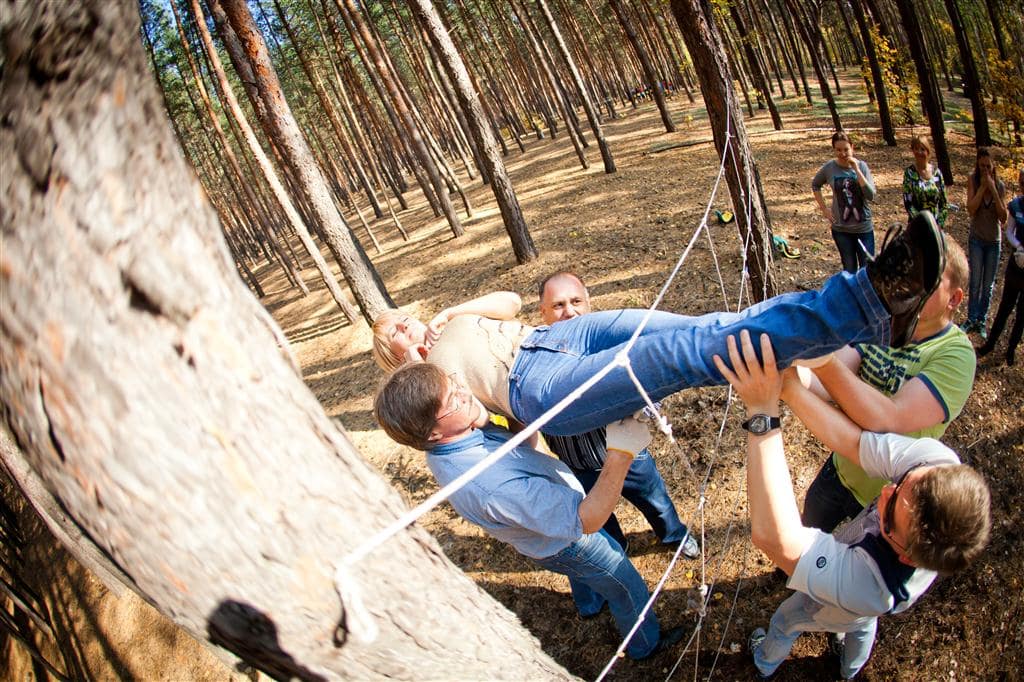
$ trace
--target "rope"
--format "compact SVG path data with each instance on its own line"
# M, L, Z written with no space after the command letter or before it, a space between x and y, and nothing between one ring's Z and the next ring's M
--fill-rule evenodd
M736 176L740 177L733 140L731 112L727 107L726 139L717 173L704 214L671 272L633 334L613 360L492 453L445 486L377 532L340 560L335 573L335 587L343 605L343 627L361 642L372 642L378 637L379 629L364 604L358 586L351 573L352 567L385 542L447 499L510 451L519 446L614 369L624 367L660 429L668 438L690 473L694 473L689 459L675 438L666 417L660 413L659 405L652 400L633 371L628 354L660 305L702 232L706 234L725 303L728 308L728 295L708 225L708 220L725 171L727 158L731 155ZM697 642L717 578L710 587L707 583L705 520L706 492L720 447L732 400L732 391L730 387L712 458L705 472L698 498L701 533L701 596L695 628L679 658L669 674L670 679L692 643ZM684 545L681 541L669 564L632 627L598 677L596 682L601 682L616 663L658 597L678 561ZM747 225L737 309L741 309L743 297L748 281L747 257L751 236L751 210L754 193L748 188L740 195L746 206ZM725 546L717 563L720 570L729 545L734 523L730 522L726 532ZM727 633L739 592L739 582L725 629ZM765 260L772 258L769 249Z

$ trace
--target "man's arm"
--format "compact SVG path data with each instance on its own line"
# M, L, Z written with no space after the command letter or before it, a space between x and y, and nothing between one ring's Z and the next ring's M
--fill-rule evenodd
M787 574L792 575L799 559L810 541L809 531L802 525L785 456L780 428L763 435L748 434L747 493L753 543ZM743 358L739 355L734 337L727 338L732 371L717 354L713 359L718 369L729 381L746 404L748 416L758 413L778 417L782 383L768 336L763 334L760 340L764 367L758 362L748 331L741 332Z
M607 521L620 497L624 481L632 463L634 455L651 443L651 436L647 426L630 417L609 425L606 429L607 454L599 477L580 505L578 512L585 533L594 533L601 529Z
M826 362L837 361L845 365L854 373L858 370L861 360L860 354L851 346L847 346L820 359L802 360L795 361L793 365L803 386L825 401L833 401L831 396L814 372L815 368Z
M860 462L859 451L860 438L863 430L845 414L804 387L792 369L787 369L783 376L782 398L797 417L814 436L831 449L859 466Z
M815 373L824 388L847 416L863 429L876 432L909 433L930 427L946 419L946 414L942 404L923 380L914 378L904 383L894 395L888 396L860 379L848 365L842 362L833 361L815 369Z

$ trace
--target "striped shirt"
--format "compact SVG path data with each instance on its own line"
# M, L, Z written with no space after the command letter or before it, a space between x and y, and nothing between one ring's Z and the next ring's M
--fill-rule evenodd
M558 436L543 434L544 438L552 452L563 462L571 468L581 470L602 470L607 453L605 429L599 428L583 434L571 436Z

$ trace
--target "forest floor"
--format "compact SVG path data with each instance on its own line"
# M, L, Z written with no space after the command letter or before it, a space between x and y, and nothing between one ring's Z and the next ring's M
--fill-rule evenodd
M651 102L604 124L618 169L605 175L596 146L587 150L591 168L582 171L566 137L524 140L528 153L510 152L506 162L541 258L517 266L489 189L462 176L474 210L463 237L455 240L443 219L432 217L419 192L410 194L412 207L400 217L413 237L405 243L386 219L371 223L385 252L375 253L368 239L362 240L397 304L424 319L462 300L501 288L520 292L526 304L520 318L538 324L537 281L556 269L572 269L588 282L595 309L649 306L701 222L719 166L703 108L680 95L669 101L679 131L667 135ZM1024 564L1020 552L1024 497L1024 369L1003 365L1005 337L998 350L981 361L968 407L950 427L944 440L989 479L993 494L994 527L990 547L973 567L959 576L941 579L910 612L881 620L875 651L861 678L867 680L1021 679L1024 660ZM682 645L647 662L618 661L609 678L620 680L666 679L717 679L751 679L756 675L744 645L751 628L764 625L788 592L765 556L751 546L745 494L744 444L737 403L727 408L724 388L683 391L663 402L678 443L657 436L652 449L682 518L705 544L704 562L680 559L654 608L663 626L696 625L695 596L701 583L709 584L711 597L703 623L688 649ZM364 454L412 505L437 489L420 453L392 443L371 419L372 397L383 376L369 355L370 333L365 323L347 324L308 262L304 274L313 292L304 298L274 270L264 267L259 274L267 293L264 303L287 334L308 386ZM580 677L595 679L620 642L609 616L583 620L576 615L564 577L542 570L460 518L445 503L420 520L457 564L483 589L516 613L550 655ZM781 103L786 130L773 132L767 110L746 121L775 232L801 251L799 258L775 260L779 290L814 289L839 268L839 256L810 196L810 177L831 155L829 114L822 101L810 108L793 96ZM741 258L735 225L716 225L713 219L707 235L700 235L660 308L693 315L736 306ZM872 206L879 245L887 225L903 219L900 185L911 135L926 129L900 128L897 148L885 147L861 83L850 73L840 99L845 126L855 137L856 155L868 163L880 191ZM660 548L642 516L624 501L615 510L630 541L629 556L650 585L657 583L673 556ZM785 440L799 502L828 452L794 418L785 419ZM803 635L777 680L833 679L838 669L821 634ZM959 121L948 136L957 182L950 190L950 201L965 205L965 180L974 160L969 128ZM966 246L967 213L952 213L948 232ZM712 207L730 207L724 183ZM950 116L968 105L952 97Z
M566 138L527 141L527 152L505 158L541 258L517 267L488 189L467 181L475 213L462 238L454 239L443 219L433 219L422 207L403 222L414 236L405 244L382 222L378 233L386 252L372 257L397 304L424 319L455 303L492 290L509 289L524 296L523 321L538 324L537 281L556 269L572 269L587 280L596 310L650 305L701 220L719 167L703 108L678 96L669 103L680 130L666 135L653 103L604 124L619 172L605 175L595 145L589 150L590 170L582 171ZM881 621L876 651L864 672L864 679L994 679L1019 677L1024 657L1024 608L1019 523L1024 505L1024 369L1006 367L998 351L981 362L969 405L947 432L946 442L987 476L993 487L994 532L989 549L969 572L939 582L910 612ZM788 592L763 555L751 546L746 508L743 438L734 403L720 443L716 441L725 412L725 389L686 390L663 403L679 445L656 437L653 451L681 515L705 543L705 562L680 560L655 607L663 625L696 624L692 598L702 581L709 584L712 596L701 631L672 677L716 679L749 679L755 672L745 651L736 652L752 628L764 624ZM265 303L287 332L311 390L411 505L437 489L420 453L393 443L373 424L371 399L382 376L367 353L371 337L365 325L347 326L323 294L301 299L291 289L269 292ZM464 521L446 503L420 521L474 581L517 614L554 658L583 678L596 678L620 641L609 617L581 620L575 612L564 577L545 572ZM811 109L790 98L784 103L785 131L773 131L766 111L746 120L775 231L801 250L801 258L775 260L780 290L814 289L839 268L838 253L809 193L810 177L830 156L828 114L823 102ZM710 238L700 236L662 304L663 309L694 315L736 305L741 260L736 228L711 224ZM879 244L888 225L904 218L900 187L911 135L925 130L900 129L897 148L885 147L862 87L850 79L841 99L845 126L855 135L856 155L868 163L880 191L872 206ZM624 501L615 510L630 540L630 557L650 585L657 582L673 555L661 550L642 516ZM830 679L837 670L822 634L801 637L779 680ZM786 443L800 500L828 452L793 419L786 420ZM966 175L973 167L973 143L961 121L948 136L957 182L950 190L950 202L966 205ZM665 678L683 650L682 646L647 663L620 661L613 670L615 680ZM953 213L949 232L966 247L967 215ZM725 209L730 203L723 183L713 207ZM726 284L725 298L718 279L711 242ZM706 479L704 509L698 510L698 494Z

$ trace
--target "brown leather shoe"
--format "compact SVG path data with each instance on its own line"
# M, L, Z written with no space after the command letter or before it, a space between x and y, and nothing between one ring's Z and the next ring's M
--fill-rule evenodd
M892 316L890 346L901 347L909 343L916 328L921 308L940 282L945 268L945 249L942 235L931 213L923 210L912 218L905 229L899 225L892 226L887 233L880 254L867 265L869 279L875 291Z

